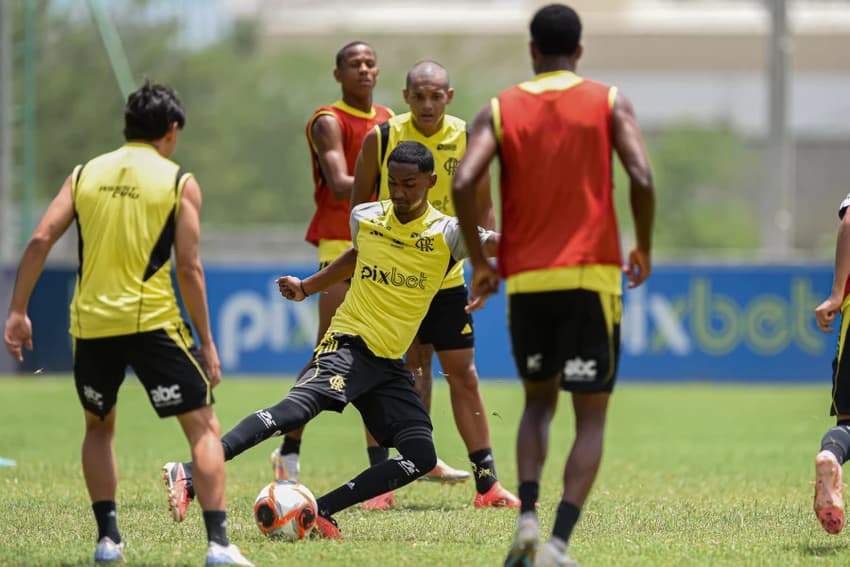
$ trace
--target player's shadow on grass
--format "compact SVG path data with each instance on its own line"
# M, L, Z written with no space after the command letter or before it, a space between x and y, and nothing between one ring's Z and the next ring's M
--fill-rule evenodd
M798 550L802 555L818 557L828 557L846 553L850 548L850 543L846 542L834 542L836 543L818 544L808 543L797 546L789 546L789 550L793 551Z

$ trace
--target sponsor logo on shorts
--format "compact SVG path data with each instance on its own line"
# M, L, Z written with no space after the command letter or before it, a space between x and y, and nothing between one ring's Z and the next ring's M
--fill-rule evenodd
M584 360L578 357L567 361L564 370L564 381L569 382L589 382L595 380L597 375L596 360Z
M176 384L171 386L159 386L156 388L149 391L153 405L158 408L178 405L183 402L182 395L179 385Z
M537 372L541 370L542 364L542 353L535 353L527 356L526 363L526 370L529 372Z
M370 280L377 283L397 287L418 288L424 290L427 277L422 271L418 276L412 275L406 275L394 267L389 270L385 270L381 269L377 266L362 266L360 274L360 278L366 280Z
M83 388L83 393L86 400L90 403L101 409L103 408L103 395L90 386L86 385Z

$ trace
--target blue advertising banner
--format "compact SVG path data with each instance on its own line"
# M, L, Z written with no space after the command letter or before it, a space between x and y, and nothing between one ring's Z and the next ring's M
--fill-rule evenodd
M621 379L667 380L828 381L837 335L824 335L815 326L813 309L828 293L832 277L830 266L688 266L660 265L646 284L624 294L621 370ZM211 318L223 368L229 374L291 374L299 371L308 360L316 338L317 326L316 296L301 303L286 302L279 295L274 279L284 273L306 276L313 268L288 266L283 268L244 268L210 267L206 269ZM28 369L67 370L71 369L70 342L67 338L68 307L74 274L71 270L48 270L35 292L31 312L35 328L36 351L26 364ZM483 311L475 313L476 359L480 375L486 378L507 378L515 375L506 322L506 303L503 293L492 297Z

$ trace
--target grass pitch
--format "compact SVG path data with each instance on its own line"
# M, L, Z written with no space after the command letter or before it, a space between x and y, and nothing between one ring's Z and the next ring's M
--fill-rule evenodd
M812 511L813 462L822 434L828 427L829 385L800 387L622 384L613 398L602 470L572 541L571 553L583 565L846 565L850 559L850 532L831 537L820 528ZM289 543L266 540L254 526L251 509L255 495L272 477L268 456L280 439L274 438L227 463L229 535L257 565L319 565L362 566L387 565L500 566L513 534L515 511L472 509L473 485L445 487L418 482L397 492L398 510L366 513L354 508L337 514L344 540ZM17 467L0 469L0 565L90 565L97 534L78 460L84 421L69 377L0 378L0 456L18 461ZM129 378L120 394L116 443L120 474L118 513L130 565L200 565L205 552L204 531L199 509L194 503L186 522L175 525L168 514L159 468L165 461L186 458L189 452L176 420L157 420L139 384ZM348 480L368 464L357 410L350 408L342 415L324 413L308 426L302 449L302 481L318 495ZM482 389L487 404L498 472L505 486L516 490L515 437L522 396L519 382L483 382ZM227 379L216 391L218 414L225 432L247 413L278 401L288 391L291 379ZM550 457L544 471L540 508L543 531L549 533L560 492L562 466L572 437L570 398L563 396L550 441ZM453 466L467 467L466 452L454 426L445 382L436 382L432 414L439 455Z

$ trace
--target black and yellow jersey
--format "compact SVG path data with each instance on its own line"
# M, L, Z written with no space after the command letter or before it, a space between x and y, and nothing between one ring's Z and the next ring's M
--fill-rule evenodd
M379 200L390 199L387 176L387 160L390 152L402 141L416 141L426 146L434 156L435 165L436 183L429 191L428 200L437 210L446 215L456 216L451 193L452 180L460 160L465 153L467 141L467 123L461 119L450 115L444 115L442 127L437 133L427 137L417 130L413 121L412 113L408 112L391 118L383 124L375 127L379 139L378 155L380 171ZM444 288L454 287L464 285L463 272L463 264L461 261L445 279Z
M78 231L79 266L74 296L71 305L71 334L78 338L97 338L138 333L167 327L180 321L181 317L170 276L171 256L182 190L190 174L183 172L177 164L159 154L153 146L143 143L128 143L120 148L76 167L72 173L72 194Z
M360 204L351 211L351 232L354 246L358 251L355 271L351 279L351 286L329 325L328 336L338 333L360 336L372 352L379 357L395 359L401 358L413 340L434 296L441 287L447 274L453 266L468 255L457 220L441 213L432 206L419 218L404 224L395 217L391 200ZM483 241L493 233L479 229Z

